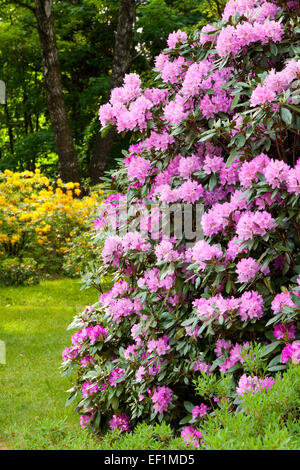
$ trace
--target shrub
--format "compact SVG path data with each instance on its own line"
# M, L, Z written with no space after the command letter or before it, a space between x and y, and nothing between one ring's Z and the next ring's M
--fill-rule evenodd
M101 253L101 247L96 243L95 243L91 232L87 231L83 231L69 241L67 251L65 252L63 265L62 267L64 274L70 277L79 277L83 276L86 272L90 270L92 265L98 260Z
M300 445L299 435L300 389L300 366L293 368L289 368L281 378L278 373L276 377L277 385L258 394L246 393L240 404L238 413L232 412L232 402L228 398L216 403L214 413L205 414L198 425L202 435L200 450L298 450ZM161 449L196 449L192 445L186 442L181 438L175 438L170 426L164 423L155 426L142 423L138 424L132 432L126 434L110 431L99 442L99 448L112 450L127 449L135 450L144 449L148 450ZM223 383L222 388L227 389L228 397L231 393L230 386ZM227 378L231 378L229 374Z
M123 86L112 91L109 103L100 107L99 116L103 127L116 126L119 132L135 131L136 138L119 169L111 175L116 194L110 196L97 223L99 240L105 237L97 285L101 290L101 276L115 278L112 288L101 296L97 304L89 307L74 319L72 327L79 329L72 337L72 346L63 352L65 374L77 368L77 376L69 401L77 399L82 426L107 427L127 431L139 420L150 422L165 420L175 426L182 426L186 439L199 445L199 432L195 427L195 417L212 412L214 400L222 399L222 374L231 375L233 400L247 390L256 391L276 386L272 374L300 362L299 321L300 300L299 217L300 171L299 149L300 111L298 105L300 64L297 40L300 29L299 2L230 1L226 5L221 22L206 26L191 37L180 31L169 36L168 47L156 58L157 88L142 90L140 78L135 74L126 75ZM201 403L195 393L193 382L201 372L207 375L206 392ZM176 213L184 204L193 209L192 229L179 221ZM189 232L201 226L205 239L192 240ZM167 225L161 205L175 210ZM199 207L205 208L200 223L196 213ZM125 201L128 210L126 218L121 207ZM113 221L117 230L112 232Z
M4 259L0 264L0 285L6 286L15 285L31 285L39 283L39 277L37 269L37 264L35 260L31 258L25 258L21 260L17 258L10 258L8 259Z
M203 448L208 450L217 449L232 450L236 449L245 450L289 450L293 449L298 450L300 445L299 432L300 397L300 366L290 367L288 371L284 373L282 379L278 373L276 378L276 386L267 389L259 393L246 392L241 400L238 413L233 413L231 404L229 400L223 400L219 408L216 407L214 414L206 417L201 426L203 437Z
M81 190L78 183L70 183L64 184L59 180L52 185L48 178L40 174L38 169L35 173L27 171L19 173L6 170L0 174L0 254L4 257L33 257L38 263L38 269L46 272L55 273L60 271L64 257L73 238L83 231L87 231L93 223L93 211L96 216L96 207L100 201L103 191L93 193L89 196L80 199Z

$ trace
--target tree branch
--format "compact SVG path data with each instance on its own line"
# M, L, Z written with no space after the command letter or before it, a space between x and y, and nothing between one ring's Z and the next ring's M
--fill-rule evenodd
M29 9L34 15L35 13L35 7L32 6L25 3L20 0L6 0L5 3L7 5L14 4L12 5L17 5L21 7Z

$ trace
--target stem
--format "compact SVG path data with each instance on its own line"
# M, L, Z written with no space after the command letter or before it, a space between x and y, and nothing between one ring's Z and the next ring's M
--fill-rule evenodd
M280 140L280 144L282 149L283 154L283 158L285 162L286 163L287 163L287 159L285 150L283 142L282 125L282 121L280 118L279 125Z
M296 153L297 145L299 137L299 135L294 135L293 146L293 153L292 157L293 159L293 166L295 166L296 160Z
M283 160L279 146L279 144L278 139L276 133L275 135L276 147L278 155L279 155L281 161L282 160Z

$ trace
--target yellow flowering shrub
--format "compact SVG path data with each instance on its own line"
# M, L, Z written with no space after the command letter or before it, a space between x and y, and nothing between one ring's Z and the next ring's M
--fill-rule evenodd
M38 261L39 268L52 273L63 264L63 258L74 238L81 232L90 228L93 223L93 216L96 212L96 208L101 201L102 191L80 198L81 190L79 183L64 183L58 179L54 184L38 170L34 172L26 171L20 173L7 170L0 172L0 257L23 257L28 255Z

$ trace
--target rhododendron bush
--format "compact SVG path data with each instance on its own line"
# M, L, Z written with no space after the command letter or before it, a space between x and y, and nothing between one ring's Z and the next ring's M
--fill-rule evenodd
M88 307L75 318L71 326L79 330L72 336L72 345L63 351L65 374L77 368L77 379L69 400L80 399L77 405L82 425L105 426L127 432L138 420L165 420L179 426L186 441L201 446L201 432L195 427L225 399L232 399L237 405L245 393L263 393L266 388L275 386L274 373L300 362L299 314L300 308L299 206L300 190L300 50L299 46L300 6L298 1L229 0L220 22L208 25L191 37L181 31L171 34L166 49L155 59L156 87L143 89L139 76L133 73L126 75L123 86L112 91L109 103L100 107L99 116L104 130L114 125L119 132L133 131L135 138L119 168L111 177L114 193L109 196L99 217L95 222L95 240L104 240L101 265L97 274L97 284L101 291L101 277L109 276L114 280L111 289L101 294L98 303ZM192 207L194 234L201 224L203 237L189 238L183 219L178 228L178 213L170 217L169 230L166 234L160 207ZM225 397L219 384L228 376L234 385L232 395ZM202 382L206 391L200 400L195 391L195 383ZM200 222L194 214L200 206L203 212ZM126 202L127 218L119 217Z

